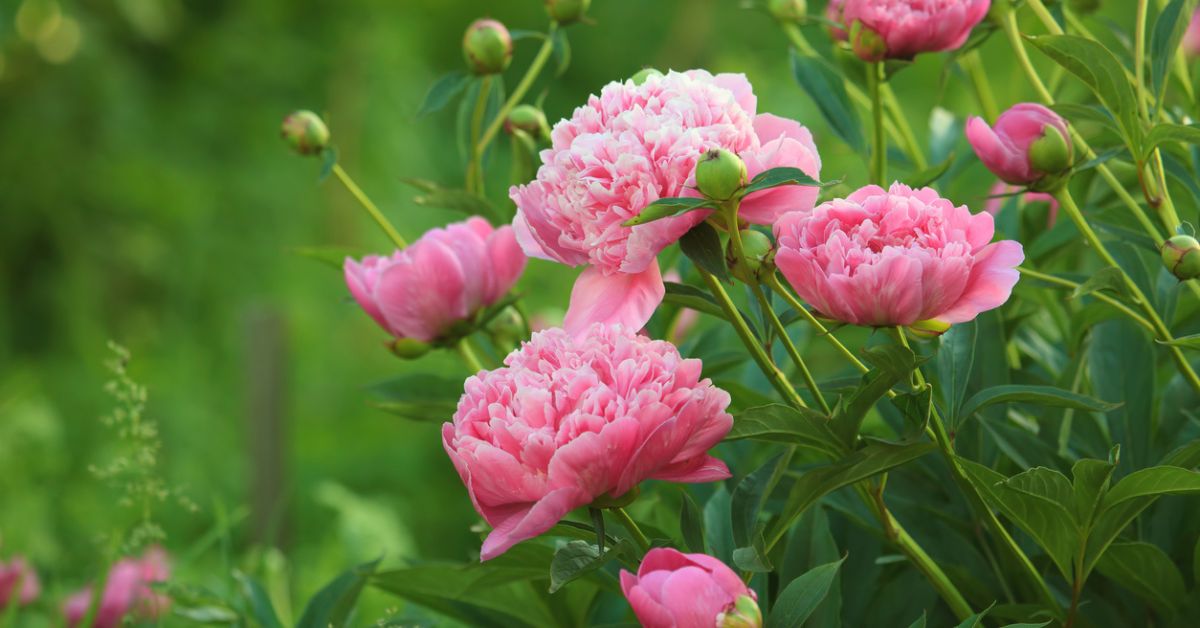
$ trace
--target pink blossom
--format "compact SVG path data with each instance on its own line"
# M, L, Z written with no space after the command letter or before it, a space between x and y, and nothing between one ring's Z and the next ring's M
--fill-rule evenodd
M846 0L829 0L826 9L826 17L831 23L829 29L832 36L835 40L842 41L847 40L847 33L840 25L844 25L844 17L843 13Z
M1006 196L1020 191L1022 187L1010 185L999 180L990 190L989 197L985 205L985 211L993 216L998 215L1000 211L1008 200ZM1021 203L1025 204L1041 202L1047 203L1049 207L1047 227L1051 227L1055 224L1059 205L1057 200L1049 193L1028 191L1021 195Z
M368 256L359 263L347 257L344 264L345 279L351 293L366 313L396 338L411 338L424 342L436 340L456 324L471 318L480 310L499 301L512 287L524 269L526 258L517 244L513 229L507 225L494 230L483 218L473 217L466 221L430 231L408 247L393 253L390 257Z
M165 582L169 577L169 567L165 551L156 547L150 549L140 558L125 558L114 564L108 573L103 593L95 613L92 628L118 628L127 614L145 620L157 618L166 612L170 602L168 597L152 588L152 584ZM70 596L64 605L64 613L69 627L74 628L84 619L92 602L93 589L89 586Z
M40 582L36 572L23 557L16 556L6 565L0 562L0 611L6 608L9 603L13 601L22 606L32 603L39 596L41 589Z
M919 53L944 51L957 49L965 43L971 31L987 14L990 7L990 0L844 0L840 22L849 30L856 21L862 23L862 27L878 35L882 42L882 49L872 49L873 55L863 56L872 62L881 59L910 59Z
M909 325L921 320L936 320L946 323L963 323L1006 302L1019 276L1015 268L1025 257L1020 243L1008 240L990 243L994 233L993 217L986 213L972 215L965 206L955 206L929 188L915 190L897 182L887 191L877 186L865 186L844 199L830 201L809 212L787 213L774 227L779 246L775 262L799 295L825 316L848 323L867 326Z
M761 616L755 603L756 595L733 570L717 559L703 554L686 554L670 548L656 548L647 552L635 575L623 569L620 574L621 587L640 623L647 628L711 628L726 625L761 626ZM730 621L735 616L742 621L738 623Z
M701 361L682 358L673 345L640 336L625 327L596 324L576 336L557 328L534 334L522 347L507 356L504 367L468 378L452 423L443 425L443 445L465 485L476 510L493 528L480 551L483 561L499 555L516 543L545 532L571 510L584 506L601 496L620 498L646 478L679 482L708 482L730 477L726 464L707 454L732 427L732 417L725 411L731 397L700 376Z
M1045 106L1034 103L1020 103L1001 113L992 128L980 117L970 117L966 127L966 135L975 152L987 168L1003 181L1018 185L1031 185L1047 174L1036 169L1030 161L1030 147L1042 138L1050 127L1066 138L1070 137L1066 122L1057 114Z
M541 153L542 164L534 181L509 191L519 210L514 223L519 243L528 255L573 266L587 265L574 290L565 323L566 330L576 334L595 322L619 323L634 329L642 328L664 295L656 255L705 218L708 212L694 212L633 227L621 226L659 198L698 195L689 187L697 161L708 150L721 147L736 153L746 162L750 177L771 167L794 166L817 178L821 164L810 133L796 122L756 112L757 100L745 76L694 71L647 77L640 85L630 81L610 83L552 130L552 146ZM739 213L744 219L768 225L784 211L810 209L818 192L812 187L761 191L744 199Z
M1182 47L1184 51L1188 56L1193 57L1200 56L1200 9L1197 9L1193 14L1182 40Z

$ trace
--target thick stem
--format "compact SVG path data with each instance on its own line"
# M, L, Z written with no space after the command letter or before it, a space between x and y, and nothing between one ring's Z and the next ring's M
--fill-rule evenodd
M492 79L491 75L481 78L479 89L471 120L470 131L470 157L466 177L466 190L482 195L484 193L483 184L482 159L483 150L480 141L480 135L487 105Z
M546 34L545 40L525 74L497 114L496 118L489 124L478 145L479 151L483 152L498 133L511 110L520 103L549 58L554 46L554 40L557 30L557 23L552 22Z
M385 233L399 249L407 248L407 243L376 206L356 184L339 164L335 163L332 168L333 172L346 189L351 193Z
M608 509L627 530L639 548L643 555L650 550L651 545L649 540L636 523L623 508L619 508Z
M786 328L773 310L769 301L760 286L754 285L752 289L764 312L772 324L791 359L799 371L807 386L823 412L827 415L831 413L831 409L821 392L813 376L807 366L800 353L788 334Z
M887 168L887 142L884 127L883 104L881 94L881 87L884 69L882 62L868 64L867 71L868 90L872 107L872 144L870 178L872 184L886 186Z
M959 62L968 75L975 92L978 101L986 119L995 120L1000 114L980 56L977 49L959 57Z

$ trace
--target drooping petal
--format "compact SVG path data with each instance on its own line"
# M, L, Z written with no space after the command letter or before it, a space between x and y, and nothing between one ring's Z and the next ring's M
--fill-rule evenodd
M936 319L949 323L957 323L972 320L980 313L998 307L1007 301L1020 276L1016 268L1025 260L1021 243L1014 241L1000 241L985 247L976 257L967 288L956 304L948 310L938 315Z
M587 268L576 281L571 296L570 303L564 322L564 328L570 333L581 333L594 323L617 324L630 329L642 329L666 294L657 261L640 274L616 273L609 275L594 267Z

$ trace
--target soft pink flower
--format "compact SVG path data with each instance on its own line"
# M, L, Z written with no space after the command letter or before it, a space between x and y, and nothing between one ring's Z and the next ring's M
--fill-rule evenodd
M745 76L693 71L648 77L640 86L631 80L611 83L552 130L552 146L541 153L542 164L534 181L509 191L519 210L514 223L519 243L528 255L573 266L588 265L573 292L564 327L575 334L596 322L619 323L636 330L643 326L664 296L656 255L705 218L708 212L694 212L633 227L621 226L659 198L697 195L688 186L698 159L708 150L722 147L741 155L751 176L771 167L794 166L817 178L821 163L810 133L796 122L756 113L757 101ZM785 211L810 209L818 192L812 187L762 191L745 199L739 213L746 220L768 224Z
M700 376L701 361L682 358L673 344L648 339L622 327L596 324L577 336L556 328L536 334L504 360L506 366L468 378L452 423L443 425L443 445L465 485L477 511L494 528L482 546L482 560L496 557L518 542L545 532L571 510L587 505L600 496L620 497L648 478L680 482L708 482L730 477L725 464L707 454L732 427L732 417L725 411L731 397Z
M966 127L967 139L980 159L988 169L1005 182L1018 185L1029 185L1038 181L1048 173L1039 172L1030 162L1030 147L1045 135L1047 127L1051 127L1065 138L1070 138L1068 125L1060 116L1045 106L1034 103L1020 103L1001 113L992 128L980 117L970 117Z
M877 53L866 60L874 61L882 58L897 59L910 59L919 53L944 51L957 49L965 43L971 31L987 14L990 7L990 0L844 0L840 22L849 30L855 21L862 22L862 27L877 34L882 41L883 49L871 51Z
M965 206L956 206L929 188L915 190L897 182L888 190L869 185L844 198L824 203L811 212L788 213L775 226L778 249L775 262L799 295L825 316L843 322L867 326L909 325L921 320L936 320L948 323L965 322L1006 302L1019 276L1015 268L1024 259L1021 243L1009 240L990 243L994 233L993 217L986 213L972 215Z
M473 217L465 221L429 231L408 247L393 253L390 257L368 256L359 263L347 257L344 264L345 279L351 293L367 314L392 335L427 342L435 340L457 323L469 319L481 309L498 302L511 288L522 272L527 260L517 243L513 229L507 225L494 230L483 218Z
M620 574L621 587L640 623L647 628L712 628L721 626L726 617L737 613L735 606L739 598L746 597L753 601L757 598L736 573L718 559L702 554L685 554L670 548L656 548L647 552L635 575L623 569ZM753 617L738 625L757 625L762 622L760 614L756 623ZM756 605L750 605L752 613L757 613Z
M41 590L40 582L34 568L22 557L18 556L13 558L7 565L0 563L0 610L4 609L13 600L21 606L28 605L37 598ZM19 584L20 590L15 589Z
M114 564L108 573L103 594L97 607L92 628L118 628L127 614L145 620L157 618L165 613L170 603L169 597L152 589L152 584L164 582L169 578L169 567L166 553L160 548L150 548L141 558L125 558ZM83 620L92 601L93 589L89 586L69 597L64 605L68 626L73 628Z
M847 37L846 31L837 25L844 25L844 16L843 14L846 0L829 0L826 9L826 18L832 23L829 27L830 33L835 40L844 41Z
M1188 56L1193 57L1200 56L1200 9L1197 9L1193 14L1182 40L1182 47L1184 51Z
M1010 185L999 180L990 190L989 197L985 205L985 211L993 216L998 215L1000 211L1008 200L1006 196L1020 191L1022 187ZM1025 204L1041 202L1047 203L1049 207L1047 227L1052 227L1056 221L1059 205L1057 200L1049 193L1028 191L1021 195L1021 204Z

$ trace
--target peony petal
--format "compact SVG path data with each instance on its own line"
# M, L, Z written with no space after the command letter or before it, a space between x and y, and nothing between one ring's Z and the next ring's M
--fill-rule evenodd
M511 226L512 226L515 236L517 242L525 254L530 257L551 261L559 261L545 250L537 239L528 222L524 212L518 210Z
M1019 273L1016 269L1024 260L1023 248L1019 242L1007 240L988 245L976 255L969 282L965 292L956 304L948 310L938 315L937 319L951 324L970 321L980 313L1001 306L1009 299L1013 288L1019 279Z
M494 524L494 528L485 540L481 550L481 560L485 561L500 555L519 542L532 538L548 530L573 509L585 505L591 501L591 497L578 489L571 487L565 487L548 492L542 499L526 508L516 509Z
M629 329L642 329L666 294L657 260L644 271L636 274L620 273L606 275L599 269L589 266L577 279L571 294L570 304L564 322L564 327L570 334L581 334L594 323L619 324Z
M505 226L494 231L487 239L487 255L490 262L490 268L480 269L486 273L492 273L494 280L491 293L487 295L485 305L490 305L500 300L514 285L524 269L528 258L523 252L513 227Z
M468 315L467 303L464 297L465 272L451 249L436 240L412 245L406 259L393 264L381 273L374 296L389 327L399 334L426 342L433 340L445 329Z

